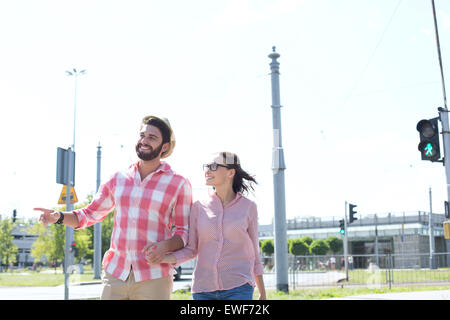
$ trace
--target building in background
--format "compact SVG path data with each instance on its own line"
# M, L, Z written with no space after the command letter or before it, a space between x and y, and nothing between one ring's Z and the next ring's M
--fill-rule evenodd
M429 213L420 211L410 212L364 215L347 227L349 245L349 255L354 256L354 268L366 268L372 259L366 255L379 255L377 259L380 267L386 266L386 255L393 255L394 263L397 267L412 268L428 268L430 262L428 255L430 253L429 236ZM344 238L339 232L339 221L343 217L299 217L287 220L287 235L289 240L309 236L313 239L325 239L332 236ZM435 252L438 265L450 266L448 254L439 255L439 253L448 253L450 249L450 241L444 238L443 222L446 220L444 214L433 214L432 215ZM273 238L273 225L259 225L259 236L261 240Z

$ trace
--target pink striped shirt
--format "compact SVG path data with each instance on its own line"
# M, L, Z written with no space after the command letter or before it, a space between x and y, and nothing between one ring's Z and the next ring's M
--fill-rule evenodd
M263 266L260 259L258 233L258 221L256 204L238 192L236 198L223 208L221 201L214 192L210 192L210 198L205 201L196 201L193 205L191 210L188 243L186 247L173 253L176 259L176 266L197 256L197 262L193 278L192 293L206 292L231 289L248 283L255 287L254 276L263 274Z
M148 242L159 242L171 238L174 234L180 235L186 245L188 237L188 226L190 210L192 203L192 193L191 186L188 180L173 172L167 163L162 162L161 166L142 181L138 169L138 163L131 165L127 171L114 174L111 179L101 186L94 199L87 207L74 211L78 218L79 224L76 229L88 227L103 220L115 207L114 226L112 233L110 249L105 253L103 260L104 270L119 279L126 281L132 267L136 282L171 276L175 272L171 264L149 265L141 251ZM176 227L171 231L172 226Z

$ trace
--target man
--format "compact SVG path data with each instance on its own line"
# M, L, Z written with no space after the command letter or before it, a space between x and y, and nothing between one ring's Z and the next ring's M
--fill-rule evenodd
M112 231L110 248L105 254L103 260L104 271L102 277L104 286L101 299L170 299L173 283L173 266L166 264L149 265L142 250L149 243L155 243L152 249L152 262L160 262L165 254L183 248L187 242L189 214L192 202L192 189L188 180L173 172L167 163L160 160L172 154L175 144L175 137L167 120L153 116L147 116L142 121L139 140L136 145L136 152L140 160L130 166L126 172L117 172L105 184L101 185L92 203L82 209L64 213L42 208L34 208L42 212L39 220L45 225L56 223L64 224L77 229L88 227L103 220L115 207L114 226Z

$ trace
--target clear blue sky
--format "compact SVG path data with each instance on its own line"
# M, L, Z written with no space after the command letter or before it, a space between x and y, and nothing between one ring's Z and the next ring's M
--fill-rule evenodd
M420 119L436 117L443 102L431 7L429 0L382 0L376 1L344 0L124 1L1 1L0 6L0 104L1 108L0 129L2 152L0 159L0 214L9 216L15 207L21 217L37 216L31 209L36 206L54 207L62 187L56 184L56 147L66 148L72 144L74 83L64 72L73 68L86 69L88 73L79 79L77 107L76 150L76 193L81 200L96 189L96 148L99 142L103 145L102 180L136 160L134 149L141 118L149 114L163 115L170 119L177 138L177 147L168 161L174 170L190 179L197 197L205 193L201 166L212 152L224 150L235 152L241 157L243 168L256 175L259 184L253 197L259 206L260 223L270 223L273 215L273 187L271 166L272 136L269 54L274 44L280 54L282 122L286 164L286 195L287 217L324 216L343 216L345 201L356 203L361 214L429 210L428 188L433 187L433 210L443 213L443 202L446 198L444 166L420 160L416 124ZM446 80L450 83L450 1L436 0L436 4Z

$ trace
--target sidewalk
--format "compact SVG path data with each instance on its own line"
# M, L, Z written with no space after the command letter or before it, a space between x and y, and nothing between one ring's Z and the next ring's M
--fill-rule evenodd
M450 300L450 290L437 290L433 291L416 291L412 292L390 293L370 294L362 295L358 295L345 297L326 299L329 300Z

